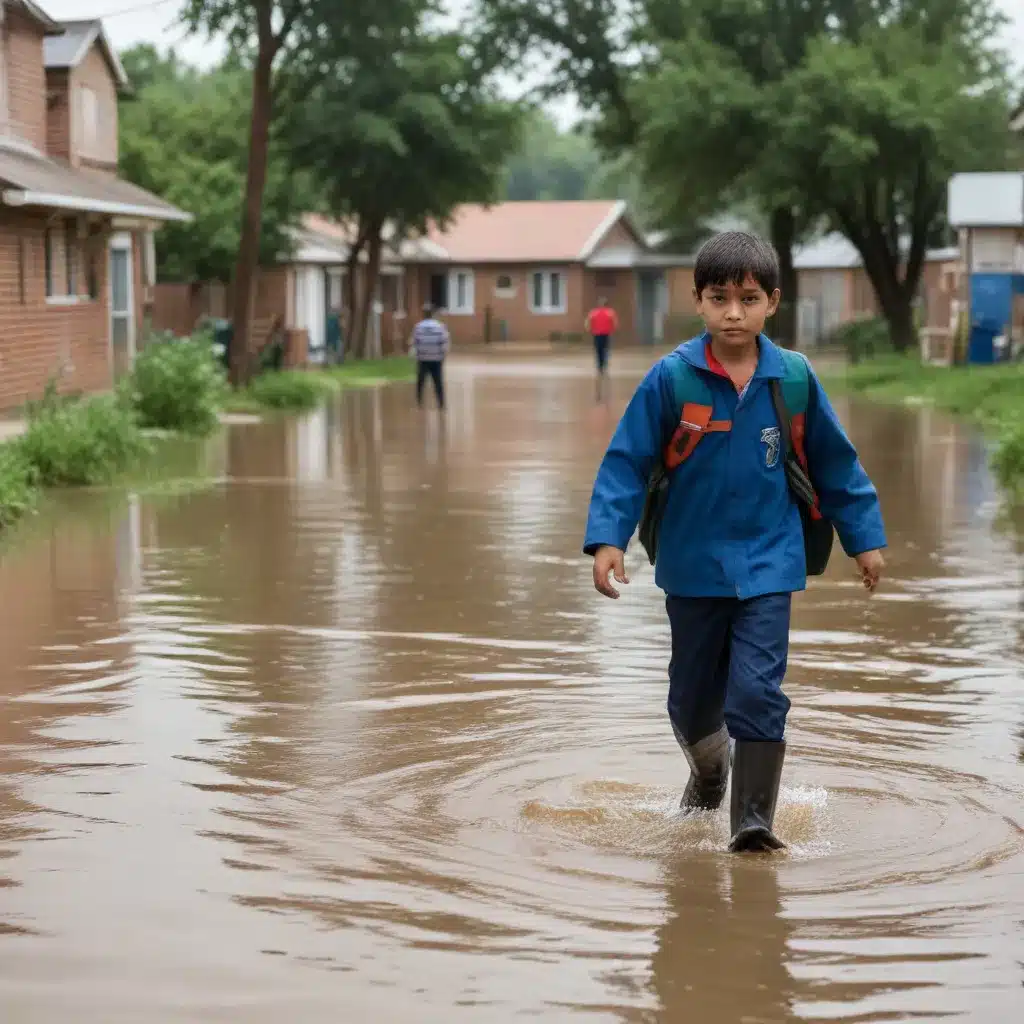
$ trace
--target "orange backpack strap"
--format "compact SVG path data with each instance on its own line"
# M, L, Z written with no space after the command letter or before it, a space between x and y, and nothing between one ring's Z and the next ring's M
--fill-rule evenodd
M680 409L680 420L663 454L664 467L668 470L673 470L686 461L706 434L731 431L732 422L727 420L712 420L713 401L710 389L698 371L678 355L674 354L667 361L671 377L676 408Z

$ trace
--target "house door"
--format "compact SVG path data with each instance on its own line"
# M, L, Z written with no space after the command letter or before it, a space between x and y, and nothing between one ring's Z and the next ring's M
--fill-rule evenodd
M308 356L311 362L319 362L323 359L326 340L327 298L326 275L323 268L316 266L303 266L296 269L295 290L296 327L305 330L308 335Z
M637 325L638 339L641 344L653 345L658 335L657 325L659 301L659 274L647 272L639 272L637 279Z
M131 234L123 233L113 235L110 244L109 276L110 280L110 313L111 317L110 334L112 361L115 378L123 375L131 370L136 348L136 329L134 312L132 242Z
M430 303L433 308L439 310L446 310L448 306L448 276L446 272L440 273L432 273L430 277Z
M819 299L803 297L798 300L797 313L797 343L799 348L806 348L819 342L821 333L820 320L821 315Z
M847 280L846 273L842 271L823 273L822 290L821 328L822 334L826 338L847 319L846 312L846 286Z

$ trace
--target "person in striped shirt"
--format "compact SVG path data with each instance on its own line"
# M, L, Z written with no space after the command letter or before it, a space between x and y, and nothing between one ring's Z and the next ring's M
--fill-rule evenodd
M423 307L423 318L415 325L412 336L411 347L417 361L417 376L416 391L417 405L422 406L424 389L427 377L431 377L439 409L444 409L445 405L443 373L444 360L450 348L451 340L447 327L436 318L434 307L428 304Z

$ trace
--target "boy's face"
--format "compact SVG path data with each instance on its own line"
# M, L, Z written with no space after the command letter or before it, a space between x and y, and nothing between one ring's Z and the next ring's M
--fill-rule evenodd
M700 293L694 292L697 311L704 320L707 328L714 340L727 347L744 348L749 346L763 330L766 320L776 312L780 298L780 291L776 288L770 296L752 276L748 275L742 283L738 285L730 282L722 285L709 285Z

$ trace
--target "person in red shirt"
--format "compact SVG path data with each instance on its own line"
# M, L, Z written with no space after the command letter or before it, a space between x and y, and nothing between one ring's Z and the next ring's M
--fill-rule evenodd
M605 298L601 296L596 307L586 317L586 328L593 338L598 378L597 387L598 399L601 399L603 391L603 382L607 372L608 355L611 337L618 328L619 324L617 315Z

